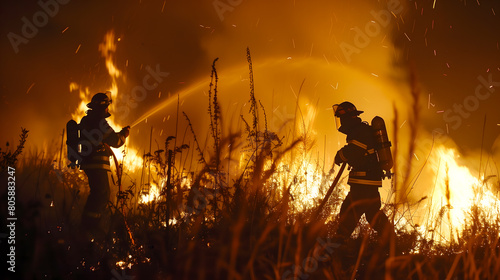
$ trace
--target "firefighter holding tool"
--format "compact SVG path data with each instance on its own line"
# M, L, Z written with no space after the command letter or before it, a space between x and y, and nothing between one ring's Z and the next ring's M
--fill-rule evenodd
M87 104L88 110L79 124L72 120L67 124L68 138L68 156L71 162L70 167L79 166L87 174L90 190L89 195L83 211L81 224L84 230L93 235L99 227L99 222L109 200L110 196L110 187L113 183L110 165L110 157L112 152L109 147L113 147L117 148L123 145L129 134L130 127L127 126L117 133L111 128L106 119L111 116L108 108L112 101L110 97L105 93L97 93L92 97L91 102Z
M335 157L335 164L339 165L347 162L350 168L348 183L351 189L342 204L339 215L339 226L337 232L337 237L341 243L349 238L357 225L360 218L364 214L371 227L377 232L382 245L387 248L389 238L395 235L394 228L381 208L381 200L379 192L384 177L391 177L392 157L384 121L379 117L374 118L371 125L362 121L359 115L364 111L359 111L351 102L344 102L333 106L338 131L347 135L346 145L338 151Z

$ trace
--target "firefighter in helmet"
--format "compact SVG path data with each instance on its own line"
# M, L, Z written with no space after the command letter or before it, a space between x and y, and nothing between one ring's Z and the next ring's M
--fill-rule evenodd
M359 111L351 102L344 102L333 106L338 131L347 135L347 144L338 151L335 157L335 164L339 165L346 162L350 167L348 182L350 186L350 190L342 204L339 215L339 225L337 233L341 243L350 237L362 215L365 214L366 219L370 225L378 234L385 247L388 243L389 238L393 236L394 228L381 208L381 198L378 190L382 185L383 171L378 161L375 151L376 141L372 127L367 123L362 121L359 115L364 111Z
M82 158L81 167L85 172L88 178L90 192L82 214L82 228L93 235L99 227L99 223L101 216L105 209L110 197L110 186L113 184L110 166L110 155L109 146L117 148L123 145L129 134L130 127L127 126L117 133L110 126L106 120L110 115L108 107L112 102L111 98L105 93L97 93L92 97L91 102L86 105L89 109L81 120L80 124L81 152Z

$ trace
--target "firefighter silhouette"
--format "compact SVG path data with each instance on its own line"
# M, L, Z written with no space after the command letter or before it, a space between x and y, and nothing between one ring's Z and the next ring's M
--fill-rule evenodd
M367 123L362 121L359 115L364 111L358 111L352 103L348 102L344 102L333 106L338 131L347 135L346 142L348 143L338 151L335 157L335 164L339 165L345 162L350 166L348 182L350 190L342 204L339 215L339 226L337 232L338 241L342 243L349 238L357 225L362 215L365 214L366 219L379 236L379 240L386 249L390 237L394 236L394 228L381 208L381 198L378 190L382 185L382 178L391 174L384 174L384 170L387 166L381 165L377 152L380 152L380 145L376 136L379 131L375 129ZM375 117L374 122L380 121L381 117ZM390 156L391 160L390 165L392 168L392 156Z
M109 146L117 148L123 145L129 134L130 127L127 126L117 133L111 128L106 119L111 116L109 112L108 107L112 102L111 98L105 93L97 93L92 97L91 102L87 104L88 110L79 125L80 132L81 154L80 168L87 174L90 190L89 195L83 211L81 224L84 230L90 233L95 233L99 226L99 222L109 200L110 194L110 187L113 183L110 165L110 157Z

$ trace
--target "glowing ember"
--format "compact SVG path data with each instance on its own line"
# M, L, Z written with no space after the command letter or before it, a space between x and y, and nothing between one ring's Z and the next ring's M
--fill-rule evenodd
M124 261L118 261L117 263L116 261L116 267L117 265L120 269L124 269L126 266L126 262Z
M118 261L117 263L116 261L116 266L120 269L122 270L127 269L125 268L131 269L134 264L130 262L122 261ZM131 258L131 256L128 257Z
M178 220L174 218L173 219L169 219L169 226L172 226L177 224ZM163 223L162 221L162 226L165 227L167 227L167 224L165 220Z

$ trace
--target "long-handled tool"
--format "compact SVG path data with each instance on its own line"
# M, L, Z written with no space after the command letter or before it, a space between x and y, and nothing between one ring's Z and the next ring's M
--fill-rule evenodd
M320 214L322 209L328 200L339 181L342 174L347 164L344 162L342 164L338 173L331 185L327 193L318 208L315 216L316 218Z

